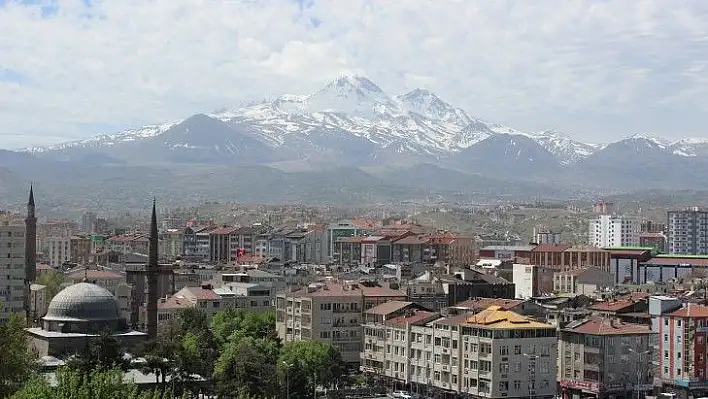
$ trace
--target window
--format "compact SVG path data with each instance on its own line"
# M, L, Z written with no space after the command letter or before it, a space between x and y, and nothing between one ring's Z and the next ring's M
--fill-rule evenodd
M519 355L522 354L522 349L521 345L515 345L514 348L514 353L515 355Z
M682 326L682 321L683 320L679 319L677 321L677 326L680 327Z
M499 372L503 374L508 374L510 370L510 368L509 363L503 362L499 364Z
M505 356L509 355L509 350L508 346L504 345L503 345L499 347L500 353L500 355Z
M521 389L521 381L517 380L516 379L513 383L513 389L517 391Z
M667 343L669 342L669 334L664 334L664 342Z
M320 338L323 339L329 339L330 337L330 332L328 331L324 331L320 332Z
M499 390L502 391L508 391L509 387L509 382L507 381L500 381L499 384Z

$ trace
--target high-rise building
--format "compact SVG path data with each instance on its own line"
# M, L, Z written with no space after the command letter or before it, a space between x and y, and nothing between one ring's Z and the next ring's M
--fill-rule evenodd
M601 215L589 220L588 243L593 246L599 248L625 246L638 246L641 224L639 220L632 217L609 215Z
M24 308L25 280L24 255L25 243L25 228L21 216L0 212L0 257L0 323L4 323L12 313L22 313Z
M606 202L603 200L598 200L593 206L593 213L600 214L610 214L614 213L614 203L610 202Z
M94 225L96 221L97 217L95 213L91 212L87 212L82 215L81 224L82 232L88 234L92 234L95 232Z
M681 210L667 211L667 250L669 254L695 255L702 254L708 254L708 211L699 209L698 207L694 207Z

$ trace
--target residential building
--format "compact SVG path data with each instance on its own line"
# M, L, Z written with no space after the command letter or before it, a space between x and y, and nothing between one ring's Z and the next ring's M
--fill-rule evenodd
M666 235L662 232L642 232L639 237L640 241L640 247L644 247L653 248L656 253L662 253L666 251Z
M63 264L69 262L71 259L71 236L53 236L49 237L44 237L39 239L39 243L38 250L43 253L43 258L44 262L55 268L59 267Z
M464 314L441 318L435 313L404 303L388 303L366 312L362 371L393 380L415 392L429 395L443 393L440 397L458 395L492 398L521 397L554 398L556 393L556 328L494 305L476 314Z
M639 219L632 217L604 214L589 220L588 243L595 247L617 247L638 246L641 223Z
M160 254L161 256L169 259L173 259L184 254L184 229L169 228L171 229L162 230L159 235L161 243L159 246Z
M562 233L549 230L541 229L538 230L534 227L534 239L532 242L536 244L558 244L562 243L561 234Z
M476 247L476 242L473 237L444 233L446 234L404 235L391 241L391 254L390 261L396 263L413 263L434 264L439 261L449 265L465 267L475 263L477 258Z
M19 216L4 212L0 212L0 248L2 248L0 255L0 323L4 323L12 313L22 313L24 308L25 288L25 225L23 220Z
M134 233L119 235L108 238L105 242L106 250L111 252L115 252L119 254L148 254L149 241L148 236L143 233L137 232Z
M614 286L614 278L612 274L596 267L589 267L587 268L558 272L554 273L553 292L557 293L574 294L592 296L604 289L609 288Z
M690 303L674 310L669 309L658 317L658 353L656 358L658 362L657 376L661 383L663 392L675 392L682 398L696 398L708 396L708 366L706 358L706 354L708 327L708 306ZM667 298L674 300L667 304L672 308L677 305L674 298Z
M615 318L634 323L650 325L650 316L648 312L648 302L649 294L641 292L634 292L618 297L608 297L604 301L595 303L588 307L591 310L596 314L610 318Z
M406 300L405 292L384 287L339 282L331 280L314 283L295 291L278 293L276 301L276 326L279 336L283 341L304 340L315 340L333 345L340 351L345 362L358 364L362 347L362 315L364 311L391 300Z
M238 229L237 227L222 227L209 231L209 245L210 249L209 254L209 261L215 263L227 263L231 261L233 257L231 248L232 236Z
M592 316L593 317L571 323L561 330L559 340L559 379L563 397L584 397L607 398L620 397L631 398L638 393L643 396L652 388L651 361L651 343L652 331L648 325L626 323L610 317Z
M666 223L660 223L649 220L644 220L641 224L641 233L664 233L666 230Z
M533 262L532 257L532 251L537 247L534 245L491 245L483 247L479 250L479 258L488 258L493 259L508 260L521 263L525 261L528 263L529 261Z
M670 254L693 255L708 254L708 211L695 207L679 210L667 211L667 252Z
M70 237L70 261L80 264L86 264L93 261L92 258L92 245L91 236L83 235L75 235Z
M540 306L545 317L539 318L549 323L560 329L564 328L569 324L576 321L583 320L591 316L593 312L587 307L596 302L595 300L584 295L573 295L569 296L555 296L536 299L536 303Z
M541 266L525 264L513 264L513 282L515 289L515 298L520 299L526 299L553 292L553 276L556 270L552 268Z
M82 215L81 222L81 229L83 233L88 234L94 234L95 230L94 229L97 216L94 212L87 212Z
M612 214L614 213L614 203L610 202L607 202L603 200L598 200L593 206L593 210L592 208L593 213L605 215Z
M190 226L185 228L183 235L183 245L184 257L191 260L208 260L210 252L210 232L216 228L211 225L206 226Z
M335 244L340 238L349 237L363 236L372 234L375 229L379 227L378 223L372 220L366 219L352 219L350 220L342 220L330 224L327 229L328 243L328 256L336 257Z

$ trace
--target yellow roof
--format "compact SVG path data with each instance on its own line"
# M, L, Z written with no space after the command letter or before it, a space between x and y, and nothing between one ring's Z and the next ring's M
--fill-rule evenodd
M495 305L488 308L476 314L470 316L465 320L465 324L469 324L480 325L490 329L522 329L545 328L554 328L551 324L540 322L528 317L520 315L512 311L504 310L500 307Z

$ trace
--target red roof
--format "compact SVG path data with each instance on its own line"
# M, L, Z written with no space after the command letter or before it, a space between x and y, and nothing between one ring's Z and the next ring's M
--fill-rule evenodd
M392 300L381 304L374 307L364 312L368 314L383 315L387 315L393 313L413 304L413 302L400 301Z
M368 287L361 285L360 289L363 295L367 297L400 297L407 298L407 293L401 290L393 289L386 287Z
M84 278L84 277L89 280L100 279L121 279L124 277L117 273L111 271L103 270L89 270L85 271L77 271L68 276L73 280L80 280Z
M562 252L571 247L567 244L541 244L532 249L532 252Z
M602 302L595 304L590 307L591 310L602 311L616 312L629 307L635 304L635 303L645 301L650 295L646 293L637 292L639 293L632 293L616 299L612 301L608 301Z
M686 257L684 258L671 256L669 257L655 257L651 258L643 263L647 264L658 265L663 265L672 266L680 264L685 264L697 266L708 266L708 256L704 257Z
M407 245L414 245L425 244L429 242L431 238L424 236L408 236L399 239L392 242L392 244Z
M693 303L688 303L686 306L669 313L665 315L671 317L694 318L708 318L708 306Z
M581 334L596 335L625 335L652 334L651 329L649 325L627 323L601 316L594 316L587 319L579 324L564 330L567 331Z
M183 288L187 290L199 300L218 300L222 298L212 290L199 287L186 287Z
M407 315L401 315L386 321L385 324L388 325L402 325L409 324L424 323L437 316L437 313L428 311L420 310L416 310L413 314Z
M158 309L170 310L171 309L183 309L195 307L195 303L188 300L180 297L173 296L168 298L164 302L160 301L158 304Z

